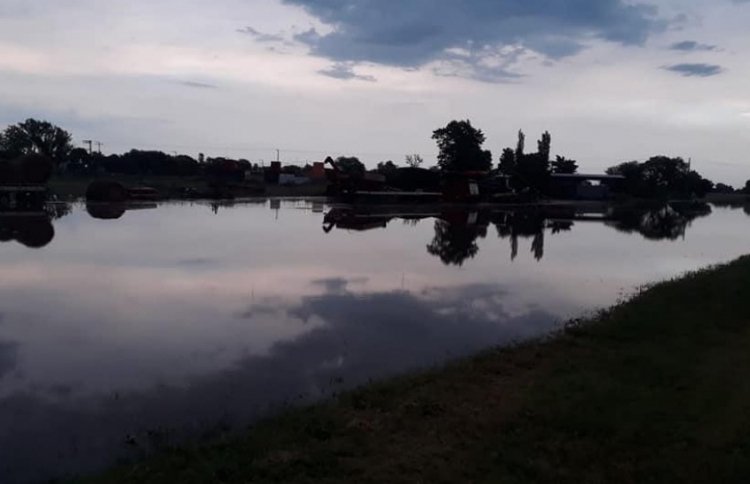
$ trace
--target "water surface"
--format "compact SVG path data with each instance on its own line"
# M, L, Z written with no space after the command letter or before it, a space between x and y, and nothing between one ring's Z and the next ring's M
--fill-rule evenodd
M0 482L27 482L92 471L168 443L218 430L237 430L286 404L310 401L370 380L432 365L486 348L549 333L567 319L609 305L643 285L742 255L748 250L750 220L745 210L695 204L634 210L565 207L513 211L489 210L374 208L355 211L314 201L259 201L228 206L193 203L116 207L55 206L45 214L0 214Z

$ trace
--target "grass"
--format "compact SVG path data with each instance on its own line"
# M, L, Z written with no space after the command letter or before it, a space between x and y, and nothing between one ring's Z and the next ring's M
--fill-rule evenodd
M291 411L257 425L243 436L192 447L171 450L143 462L82 481L92 483L314 482L319 483L368 482L408 483L469 482L641 483L646 482L746 482L750 472L750 257L658 285L592 319L572 324L554 338L490 352L425 373L373 384L318 406Z

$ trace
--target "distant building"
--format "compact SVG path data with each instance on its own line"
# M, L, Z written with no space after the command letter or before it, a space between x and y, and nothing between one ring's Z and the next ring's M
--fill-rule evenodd
M612 188L623 181L625 177L618 175L567 174L552 174L550 180L550 194L555 197L567 199L588 200L605 200L610 198L612 193Z

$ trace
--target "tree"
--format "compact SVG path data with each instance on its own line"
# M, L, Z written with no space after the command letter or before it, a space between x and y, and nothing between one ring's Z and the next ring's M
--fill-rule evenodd
M46 121L41 121L30 118L23 122L7 127L0 138L1 145L0 149L9 157L35 153L49 157L58 162L65 161L73 147L71 143L72 137L67 131Z
M748 180L745 185L743 191L746 194L750 195L750 180Z
M511 176L515 172L516 164L516 152L511 148L505 148L500 158L499 163L499 169L503 174Z
M735 192L734 188L731 186L727 185L723 183L717 183L714 188L713 191L717 193L727 194L731 194Z
M524 155L525 145L525 135L521 129L518 133L518 138L517 147L515 153L515 158L517 164Z
M681 158L672 158L664 156L655 156L643 163L635 161L623 163L607 169L607 174L624 176L624 180L620 185L620 191L632 196L646 198L695 197L702 197L713 188L713 183L694 171L690 170L690 166Z
M406 155L405 160L406 163L409 167L414 168L418 168L423 162L424 161L420 154L412 154L410 155Z
M550 159L551 145L551 136L549 132L545 131L542 136L542 137L538 142L538 153L542 161L549 163Z
M432 137L437 142L439 150L438 165L443 172L450 171L486 171L490 169L492 164L492 156L490 151L481 149L486 138L482 131L473 127L469 120L459 121L453 120L446 127L435 130Z
M336 159L336 165L342 172L351 176L362 176L366 172L366 168L364 164L356 157L351 157L341 156Z
M389 160L388 161L382 162L377 163L376 167L376 171L381 174L386 175L391 174L398 170L398 167L393 161Z
M558 155L555 160L552 164L552 172L556 174L575 174L578 169L577 163L575 160L567 159L564 157Z

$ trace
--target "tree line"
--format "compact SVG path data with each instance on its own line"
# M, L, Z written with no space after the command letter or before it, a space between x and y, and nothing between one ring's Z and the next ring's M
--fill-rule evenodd
M415 173L426 171L440 174L476 172L487 176L500 175L508 177L511 187L517 191L529 191L544 195L550 193L550 183L553 175L578 173L578 161L562 156L551 157L552 135L546 130L536 143L536 152L527 150L525 132L519 130L515 146L503 149L496 165L491 151L483 148L486 138L482 130L475 128L469 120L455 120L431 133L438 147L437 165L429 169L422 168L424 160L418 153L405 156L405 166L400 166L390 160L378 163L375 171L388 176L395 176L400 171L416 179ZM105 155L74 146L69 132L47 121L28 119L22 122L8 126L0 134L0 161L31 153L43 154L55 162L59 172L84 175L109 174L167 176L189 176L218 174L229 169L239 172L259 167L248 160L221 157L207 158L201 153L197 159L185 154L168 154L161 151L134 149L122 154ZM735 192L734 188L721 184L715 184L692 169L689 163L678 157L655 156L644 162L632 161L610 167L605 173L624 177L618 188L627 195L644 198L702 196L710 191ZM361 175L368 171L363 163L355 156L341 156L336 161L337 166L346 173ZM750 179L741 191L750 194Z
M472 126L470 120L454 121L432 133L439 149L438 164L442 170L455 172L478 171L494 172L508 177L513 188L520 191L531 191L541 194L549 194L552 175L577 174L579 166L576 160L560 156L551 159L552 135L546 130L537 142L536 152L526 152L526 134L520 129L515 148L510 147L504 148L495 168L491 152L482 148L486 138L482 131ZM721 190L732 189L722 184L716 185L692 169L689 163L678 157L654 156L644 162L631 161L608 168L605 173L622 177L622 181L615 184L614 188L627 195L644 198L665 197L701 197L717 188ZM750 195L750 180L743 189Z

